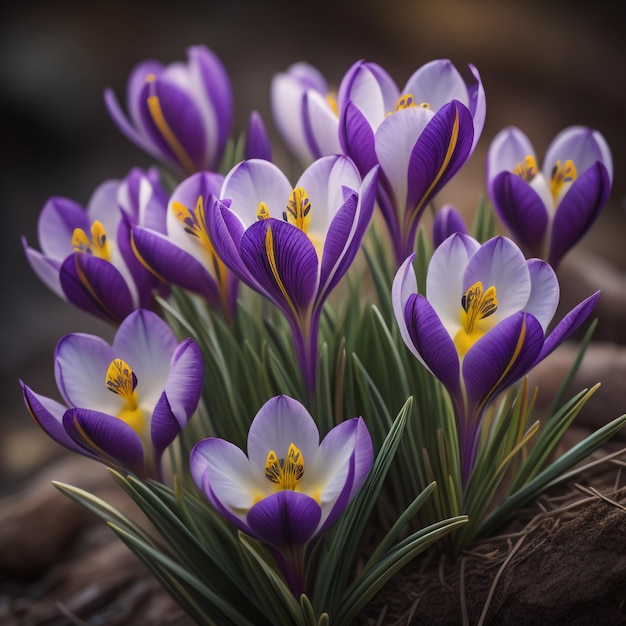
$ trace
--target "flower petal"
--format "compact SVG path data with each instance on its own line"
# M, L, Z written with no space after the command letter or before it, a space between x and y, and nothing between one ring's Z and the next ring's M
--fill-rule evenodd
M57 261L61 261L74 251L72 245L72 236L74 229L80 228L89 233L90 223L85 209L77 203L69 199L61 197L50 197L44 206L39 216L37 228L39 244L44 255Z
M560 289L557 277L551 266L547 263L538 259L530 259L527 263L530 275L531 285L531 290L529 298L524 308L524 311L533 315L541 325L544 332L545 333L556 311L559 300Z
M315 500L304 494L292 491L281 491L261 500L248 511L247 522L254 536L264 542L277 547L295 546L305 544L312 539L320 521L321 513L320 507Z
M264 124L261 116L258 111L253 111L250 116L249 122L245 138L244 157L247 160L255 158L268 161L272 161L272 157L271 144Z
M461 75L449 59L440 59L429 62L418 69L408 80L402 93L413 95L416 102L427 102L433 110L437 110L453 100L457 100L467 107L469 103L467 86Z
M141 476L143 474L144 452L141 440L131 427L121 420L105 413L81 408L67 409L63 419L63 426L69 435L75 443L107 464L115 467L120 465L136 473Z
M301 452L304 459L306 473L307 459L312 460L317 456L319 445L319 432L315 423L309 412L300 402L284 395L280 395L269 399L261 408L255 417L249 429L247 447L252 471L263 476L268 453L273 450L279 458L284 457L291 443L295 444Z
M405 317L410 338L425 365L444 385L456 402L460 397L460 372L459 357L452 338L428 300L419 294L409 296L405 309Z
M550 264L557 267L563 257L570 248L574 246L591 227L604 207L609 197L611 186L608 172L602 163L596 162L579 177L573 183L561 201L555 214L552 228L549 259Z
M468 262L463 279L462 294L476 282L481 281L484 290L494 285L499 306L493 319L501 320L523 309L527 304L531 290L531 283L528 266L525 258L520 250L511 240L504 237L495 237L482 245L471 258Z
M241 257L249 272L262 287L266 295L293 320L297 320L307 311L317 291L318 277L318 259L316 250L309 239L301 230L285 222L270 218L256 223L246 230L241 241Z
M22 388L25 403L33 419L42 429L49 436L56 442L72 451L95 458L92 454L87 452L73 441L64 429L62 420L67 408L59 403L49 398L35 393L27 386L20 381Z
M375 146L374 131L365 116L353 102L348 101L342 112L339 127L340 142L344 152L353 159L363 177L378 163Z
M547 230L549 218L545 204L535 189L519 176L507 171L501 171L491 182L490 189L491 199L499 217L516 238L533 253L538 253Z
M170 407L181 428L183 428L198 406L203 383L203 372L204 368L202 354L198 345L192 338L187 338L177 346L171 360L170 371L165 388L165 392Z
M493 192L491 189L492 182L500 172L506 171L513 172L517 165L523 162L526 156L530 156L536 159L536 153L528 137L519 129L513 126L509 126L499 132L492 141L488 149L486 165L486 176L489 193L493 198Z
M60 273L60 283L67 300L76 306L115 324L119 323L135 308L131 292L125 280L119 270L113 265L107 261L82 252L78 252L68 256L61 266Z
M433 243L436 249L446 239L453 234L458 233L465 235L469 235L467 228L461 216L455 207L450 204L446 204L439 210L435 216L433 226Z

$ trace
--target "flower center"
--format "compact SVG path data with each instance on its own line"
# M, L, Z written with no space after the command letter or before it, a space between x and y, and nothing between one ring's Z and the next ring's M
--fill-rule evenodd
M207 255L210 263L213 269L214 277L217 278L221 285L225 285L227 269L216 253L208 234L203 199L200 195L197 200L196 206L193 212L181 203L176 201L172 202L172 208L177 218L183 225L185 232L196 239Z
M565 184L573 182L577 177L577 170L572 160L568 159L563 165L557 160L551 172L550 189L552 196L556 202L561 193Z
M121 420L128 424L137 434L141 435L145 429L146 423L145 417L143 411L139 408L135 391L137 384L137 377L129 365L121 359L114 359L110 364L106 375L105 386L111 391L123 399L124 403L117 416Z
M393 112L402 110L410 108L418 108L430 109L430 104L426 102L416 103L413 94L409 93L401 96L398 100L395 108Z
M328 104L330 108L336 117L338 118L339 116L338 106L336 96L330 93L326 95L326 101Z
M265 465L265 474L266 478L276 485L277 490L295 490L304 473L304 460L301 451L292 443L290 443L286 458L278 458L274 450L272 450L268 453Z
M295 226L306 234L309 226L311 205L309 198L304 188L300 187L292 191L288 200L286 209L283 213L283 220Z
M105 260L110 262L111 253L105 229L101 222L97 220L93 222L90 231L91 238L82 228L75 228L72 235L72 246L76 252L84 252Z
M475 342L483 336L489 330L490 324L483 322L498 310L498 303L495 286L491 286L483 292L482 282L478 281L468 288L461 300L460 318L462 327L454 338L455 345L462 358Z
M529 182L535 177L538 172L538 169L535 157L531 155L527 155L522 162L518 163L513 170L514 174L521 177L524 181Z
M261 201L258 206L257 211L257 221L268 219L271 217L269 210L265 202Z

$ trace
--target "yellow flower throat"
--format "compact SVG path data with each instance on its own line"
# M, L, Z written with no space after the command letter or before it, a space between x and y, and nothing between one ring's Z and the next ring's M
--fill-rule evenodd
M473 344L487 332L491 326L489 322L484 322L498 309L498 303L495 286L491 286L483 292L482 282L476 281L464 294L461 301L460 319L462 327L455 335L454 342L460 356L464 357Z
M286 490L295 490L304 473L304 460L301 451L292 442L288 449L286 458L278 458L274 450L272 450L268 453L265 465L265 474L266 478L276 485L277 491Z

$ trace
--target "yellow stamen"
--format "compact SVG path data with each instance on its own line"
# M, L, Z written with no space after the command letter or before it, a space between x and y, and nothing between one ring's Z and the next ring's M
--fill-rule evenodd
M172 209L176 217L184 226L185 232L197 239L197 240L208 256L209 262L212 266L214 276L217 280L222 290L223 302L226 302L226 295L225 291L226 287L227 268L218 256L213 246L207 230L205 211L203 201L203 197L199 196L197 200L195 209L193 213L185 206L181 203L176 201L172 202Z
M572 160L568 159L563 166L560 161L556 161L551 173L550 188L551 193L555 201L556 201L563 187L566 183L570 183L577 179L577 170Z
M92 223L90 231L91 236L87 235L83 229L79 228L74 229L72 236L72 246L76 252L84 252L105 260L110 261L111 255L110 247L104 226L97 220Z
M304 188L299 187L292 191L288 200L286 209L283 213L283 220L295 226L306 234L308 229L310 218L311 203Z
M256 216L258 221L269 219L271 216L269 210L266 204L262 200L258 205L257 212Z
M410 108L420 108L429 109L430 107L429 103L425 102L417 103L416 102L413 95L409 93L401 96L398 100L395 107L394 112Z
M167 144L174 153L179 162L188 174L195 172L196 168L193 162L167 122L161 106L159 98L156 94L156 78L154 74L149 74L146 78L146 82L151 83L151 94L147 100L148 108L152 119L156 127Z
M265 466L265 477L277 486L277 490L295 490L304 473L304 460L301 452L292 442L288 449L286 458L278 458L275 452L272 450L268 453Z
M535 177L538 172L538 169L535 157L531 155L527 155L522 162L518 163L513 170L514 174L520 177L527 182L529 182Z
M475 342L483 336L490 327L482 321L494 314L498 307L498 303L495 286L491 286L484 292L482 284L479 280L467 290L462 298L460 316L462 327L454 337L454 342L459 354L463 357Z
M130 366L121 359L114 359L109 366L106 377L106 388L122 398L126 402L116 417L126 423L136 432L141 435L145 429L146 421L143 411L138 406L135 390L137 383L137 378Z
M265 238L265 249L268 262L274 278L283 296L297 319L299 314L297 309L290 298L278 271L278 268L275 256L272 228L268 225Z

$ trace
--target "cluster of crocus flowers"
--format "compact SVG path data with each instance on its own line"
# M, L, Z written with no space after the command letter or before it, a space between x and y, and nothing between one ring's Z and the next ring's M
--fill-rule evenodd
M386 71L374 63L358 62L348 71L339 88L340 116L339 132L342 148L356 163L362 173L377 164L381 165L378 202L390 233L398 266L413 250L419 220L429 202L455 174L472 154L483 128L486 110L484 89L477 70L470 65L471 79L467 82L449 60L435 60L419 68L409 79L401 91Z
M613 173L611 152L605 140L599 132L582 126L572 126L561 131L549 145L540 170L534 148L524 133L515 127L506 128L495 137L489 149L487 159L487 185L490 197L499 216L517 241L532 255L546 259L555 269L564 256L583 236L593 224L606 204L610 191Z
M132 246L141 263L162 280L203 296L213 309L221 312L228 321L233 318L237 294L237 279L224 264L215 251L207 229L207 213L211 205L220 194L224 179L219 173L199 172L187 178L173 190L168 206L165 232L139 225L132 230Z
M247 444L248 455L232 443L215 437L202 440L193 448L190 458L190 468L194 481L218 512L247 534L269 545L296 598L306 591L307 569L315 540L336 521L360 489L373 463L373 448L371 438L362 418L354 418L343 422L331 430L321 442L315 421L302 404L285 395L272 398L262 406L250 426Z
M373 211L376 185L376 169L372 170L362 181L356 166L346 156L336 155L317 160L305 170L293 188L281 170L270 162L254 159L240 163L226 176L220 198L209 207L208 224L211 241L219 258L241 281L273 302L285 315L292 330L297 354L308 393L314 393L316 381L318 329L322 308L328 296L348 269L359 249Z
M496 237L481 245L468 235L454 234L435 250L428 268L425 296L417 293L417 282L412 267L413 255L407 258L394 279L392 295L395 316L404 342L415 356L442 382L450 394L456 413L462 481L465 485L472 471L478 448L481 422L485 409L498 393L517 382L576 330L587 318L599 295L592 295L577 306L548 334L548 328L558 305L559 287L555 272L548 263L538 259L526 260L519 248L508 238Z
M99 185L90 198L86 210L71 198L51 197L41 211L38 222L38 237L42 252L33 249L23 240L24 249L31 268L48 288L77 307L117 325L135 309L154 307L154 293L165 293L167 287L143 267L132 250L130 233L133 225L142 225L161 232L165 231L167 195L160 183L156 170L145 171L135 168L122 180L110 180Z
M142 478L161 478L161 458L164 451L178 435L197 408L203 381L203 364L199 346L190 338L179 343L170 327L152 311L138 310L128 316L120 326L111 345L99 337L83 334L69 334L60 340L55 351L55 375L59 391L67 406L47 397L39 395L23 384L24 399L33 418L51 438L67 448L116 468L132 472Z
M198 45L187 49L188 63L177 62L166 66L155 60L144 61L135 67L128 80L127 91L128 118L124 113L111 89L105 91L105 102L113 121L125 136L143 150L178 173L188 175L198 171L217 169L224 152L233 119L233 95L229 77L218 58L207 47Z

